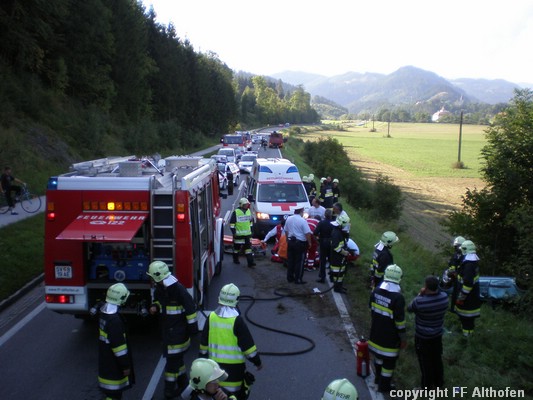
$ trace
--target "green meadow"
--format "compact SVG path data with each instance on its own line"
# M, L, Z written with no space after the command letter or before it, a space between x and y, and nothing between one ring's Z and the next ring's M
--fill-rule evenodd
M459 160L459 134L460 126L456 124L391 123L390 128L386 122L374 122L375 132L371 132L373 123L369 121L366 125L358 126L354 123L331 123L322 125L324 130L318 131L310 131L305 135L305 139L326 136L336 137L344 146L349 155L353 158L361 157L389 164L421 177L434 177L475 178L479 177L482 164L480 157L480 151L486 143L484 130L488 127L480 125L463 125L462 129L461 152L460 160L465 168L454 168L454 164Z

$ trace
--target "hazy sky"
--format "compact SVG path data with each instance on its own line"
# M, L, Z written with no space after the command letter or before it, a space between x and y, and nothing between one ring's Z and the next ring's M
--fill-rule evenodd
M348 71L390 73L403 66L410 65L434 72L445 78L472 78L503 79L516 83L533 83L533 0L513 0L492 2L488 0L451 0L438 2L429 0L369 0L365 1L347 0L314 1L310 0L275 0L265 1L241 0L143 0L146 7L153 5L159 22L166 25L172 21L180 38L189 40L196 51L217 53L220 59L231 68L261 75L268 75L289 70L307 72L330 76L342 74Z

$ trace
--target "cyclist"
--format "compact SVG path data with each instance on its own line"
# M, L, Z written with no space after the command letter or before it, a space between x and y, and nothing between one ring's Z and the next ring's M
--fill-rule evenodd
M16 182L23 186L27 185L22 181L12 175L12 170L10 166L6 166L4 169L4 172L1 176L0 180L1 188L2 192L6 197L7 202L12 215L16 215L18 214L14 209L15 205L15 201L12 197L12 192L14 192L16 197L20 196L23 187L13 184L13 182Z

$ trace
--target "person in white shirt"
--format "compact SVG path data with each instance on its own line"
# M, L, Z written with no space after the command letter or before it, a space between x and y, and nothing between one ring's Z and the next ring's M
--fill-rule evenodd
M293 282L297 284L302 284L307 283L302 280L304 271L303 268L304 255L308 247L310 247L312 243L312 233L308 223L303 217L304 208L299 208L294 211L294 215L290 216L287 220L284 227L288 242L287 279L289 283Z
M314 198L312 202L312 206L309 210L308 212L309 218L314 218L319 220L323 220L325 217L325 213L326 209L322 206L320 204L320 200L319 202L318 198Z

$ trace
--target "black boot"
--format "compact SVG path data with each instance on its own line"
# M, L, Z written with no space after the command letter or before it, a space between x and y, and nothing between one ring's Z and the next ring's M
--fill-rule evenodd
M164 393L165 399L169 399L168 400L177 398L176 386L176 382L174 381L169 381L165 380Z
M183 373L178 376L177 382L177 386L176 395L179 397L183 391L187 388L189 381L188 383L188 379L187 374Z
M247 254L246 256L249 269L255 266L256 266L255 261L254 263L253 255L251 254Z
M236 264L240 264L240 263L239 259L238 254L234 253L233 256L233 263Z
M335 282L334 285L334 292L341 293L346 293L347 290L344 288L341 282Z

